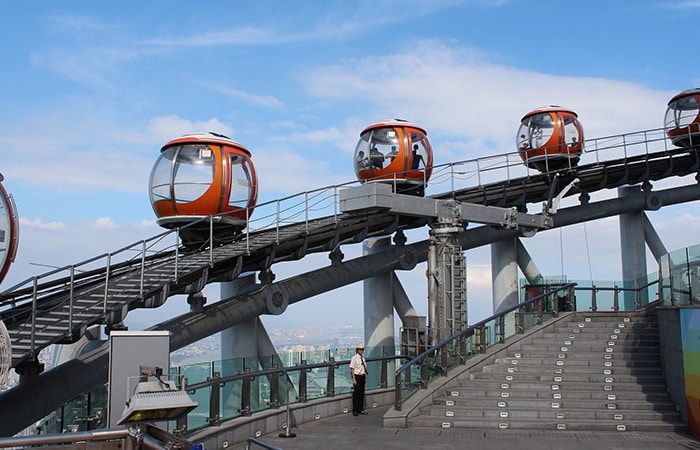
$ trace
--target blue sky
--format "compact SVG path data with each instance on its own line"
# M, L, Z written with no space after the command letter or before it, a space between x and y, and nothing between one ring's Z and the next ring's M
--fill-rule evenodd
M261 202L353 179L352 153L360 131L373 122L397 116L425 126L434 147L436 164L514 151L514 136L522 115L538 106L557 103L577 111L589 138L661 127L667 101L678 92L700 85L700 60L695 58L700 1L595 1L581 2L500 0L364 1L245 1L149 2L40 1L7 3L0 18L0 54L4 62L0 87L0 170L5 176L4 186L15 198L21 219L19 255L2 288L43 271L38 264L65 265L159 233L147 194L148 175L162 145L170 139L194 131L218 131L249 147L258 173ZM694 244L700 222L696 204L661 212L652 218L668 248ZM544 273L560 273L560 257L546 259L566 234L532 242L532 251ZM579 276L608 277L608 244L584 251L601 256L601 263L584 262ZM405 281L415 292L415 306L424 302L424 273L420 271ZM616 240L616 220L589 226L586 232ZM472 275L488 271L488 251L468 255ZM320 299L307 305L298 320L322 314L329 302ZM357 307L361 286L342 290L352 308ZM483 317L490 305L482 300L475 314ZM475 281L472 286L480 296L488 289ZM327 256L319 255L315 264L328 264ZM567 253L579 257L585 252L578 249ZM580 238L581 229L569 231ZM294 311L284 315L293 321Z

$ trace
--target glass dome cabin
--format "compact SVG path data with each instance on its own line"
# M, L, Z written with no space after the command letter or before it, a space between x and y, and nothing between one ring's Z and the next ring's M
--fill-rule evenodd
M6 275L12 262L14 262L17 250L19 238L19 221L15 204L12 196L8 194L2 184L4 177L0 173L0 282L1 284Z
M526 166L544 172L574 167L578 164L584 143L584 132L577 115L574 111L558 106L552 105L533 110L522 117L516 141L518 151Z
M257 180L250 152L240 144L223 135L212 133L196 133L185 135L167 142L161 149L161 153L151 172L149 181L150 201L160 226L170 229L181 227L180 234L184 243L204 242L209 239L210 220L199 220L211 216L215 241L229 240L245 227L257 201Z
M362 131L354 152L354 162L355 172L358 180L364 183L377 181L391 183L395 188L395 192L418 195L423 195L432 171L433 161L432 150L425 130L415 124L402 120L396 119L376 123L367 127Z
M664 126L667 135L671 140L673 144L679 147L688 147L700 144L700 88L694 88L680 93L673 97L668 103L668 107L665 116Z

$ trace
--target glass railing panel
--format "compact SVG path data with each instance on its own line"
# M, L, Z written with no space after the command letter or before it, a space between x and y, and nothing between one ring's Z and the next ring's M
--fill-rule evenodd
M671 271L670 258L668 254L663 256L659 260L659 267L660 273L659 277L660 287L660 294L661 300L664 305L668 305L672 304Z
M576 280L575 283L577 283L575 290L575 295L576 311L592 311L593 307L593 291L592 289L594 282L589 280Z
M352 392L352 380L350 371L349 366L345 365L341 365L335 368L334 377L334 384L335 388L334 395L340 395L347 394Z
M211 388L203 388L193 392L188 392L189 397L194 401L198 403L197 407L187 415L188 425L188 429L196 429L210 425L209 424L209 415L210 409L209 404L211 396ZM174 422L171 422L170 429L172 429Z
M419 364L412 364L407 370L402 373L401 385L400 386L401 398L405 400L408 398L420 389L422 385L421 378L421 368Z
M292 367L287 373L290 391L289 400L290 403L296 403L300 401L299 397L300 375L300 371Z
M270 391L271 387L270 378L272 376L278 376L276 375L267 375L263 376L256 376L251 379L251 413L262 411L270 408Z
M700 246L687 247L687 266L686 266L688 289L688 304L700 304Z
M675 251L669 254L671 271L671 303L674 305L690 305L690 293L689 272L688 249L683 248Z
M209 425L208 421L210 413L210 388L206 388L196 390L198 391L188 393L191 399L199 404L198 406L188 414L188 428L193 429L200 428ZM171 369L171 376L179 383L186 383L189 385L205 381L211 377L214 363L204 363L181 366ZM174 429L176 423L172 420L169 424L169 429Z
M322 367L318 368L313 368L307 372L307 400L311 400L326 397L328 394L327 389L328 371L328 367Z
M507 339L512 336L518 333L517 326L516 314L515 310L503 315L504 325L504 333L505 331L504 339Z
M618 296L618 304L620 300L619 295L619 290L616 281L604 281L598 280L593 283L593 288L592 295L595 295L595 307L597 312L615 311L616 296Z
M220 415L223 421L243 415L242 406L243 384L243 380L235 380L226 382L223 386L220 387Z

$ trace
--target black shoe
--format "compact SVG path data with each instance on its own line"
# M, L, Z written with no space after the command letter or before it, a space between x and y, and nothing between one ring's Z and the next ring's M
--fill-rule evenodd
M353 416L358 416L358 413L353 411Z
M366 411L362 411L358 414L364 415L368 415L368 414Z

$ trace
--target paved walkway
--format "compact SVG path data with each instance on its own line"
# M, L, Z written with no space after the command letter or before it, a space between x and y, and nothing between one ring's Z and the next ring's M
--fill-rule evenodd
M411 449L422 448L439 450L464 448L479 450L545 449L556 450L581 449L606 450L662 450L673 449L700 450L700 441L686 434L676 433L589 432L558 431L486 430L425 428L387 429L382 427L382 416L388 407L369 409L369 415L356 417L345 414L303 424L291 430L296 437L281 438L278 433L263 435L259 440L285 450L304 449L358 450L381 449ZM232 447L236 450L246 448L244 443ZM263 448L251 442L251 450Z

